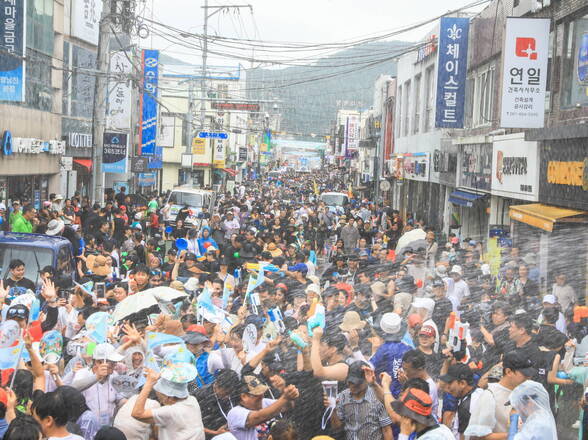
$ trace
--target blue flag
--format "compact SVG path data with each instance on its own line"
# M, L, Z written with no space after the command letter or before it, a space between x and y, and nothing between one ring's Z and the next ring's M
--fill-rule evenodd
M147 351L150 352L155 347L166 344L183 344L184 342L180 337L164 333L152 332L146 332Z
M198 307L202 307L207 310L213 313L215 313L216 312L214 304L212 302L212 298L211 293L209 289L205 287L200 295L197 297Z
M247 287L246 292L246 298L248 298L253 290L259 286L262 285L265 280L264 271L263 267L260 267L256 279L252 276L250 276Z
M225 281L223 290L222 303L223 309L227 307L229 298L234 291L234 286L230 285L230 283L226 282Z
M87 336L98 344L105 343L107 342L107 338L108 324L109 314L106 312L96 312L89 317L86 321Z
M17 345L12 347L0 348L0 370L11 369L16 369L18 365L19 359L19 353L23 350L24 346L23 342Z

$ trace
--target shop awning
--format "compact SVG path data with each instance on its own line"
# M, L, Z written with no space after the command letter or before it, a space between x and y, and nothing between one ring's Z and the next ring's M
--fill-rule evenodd
M542 229L549 232L553 231L555 223L561 223L588 222L588 212L552 206L536 203L537 204L516 205L510 207L509 214L511 219ZM584 216L585 218L579 217L577 216Z
M474 202L484 196L484 194L480 194L472 193L466 191L456 190L451 193L449 198L449 202L462 206L469 207L473 207Z
M90 159L73 159L73 162L81 166L86 168L89 171L87 172L91 172L92 168L92 160Z
M234 177L239 172L236 170L228 168L224 168L224 171L228 174Z

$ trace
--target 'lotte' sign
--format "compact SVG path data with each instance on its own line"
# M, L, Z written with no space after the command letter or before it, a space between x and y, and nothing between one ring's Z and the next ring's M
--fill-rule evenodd
M507 128L540 128L544 126L545 99L548 59L550 19L526 18L512 18L507 18L503 63L502 105L501 112L501 126Z
M464 118L465 86L466 85L469 18L443 17L440 21L440 30L436 103L436 112L435 127L452 128L463 128Z

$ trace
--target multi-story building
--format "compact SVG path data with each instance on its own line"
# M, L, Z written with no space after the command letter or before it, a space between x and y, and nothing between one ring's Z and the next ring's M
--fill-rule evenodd
M245 84L244 73L240 67L208 67L206 81L206 97L201 101L201 66L168 63L163 68L163 75L161 81L161 123L167 133L159 143L163 148L163 189L169 189L178 184L192 184L202 187L221 183L227 175L232 177L236 174L235 166L245 161L246 136L248 120L251 113L260 113L259 105L246 102L244 90ZM227 137L223 139L200 138L198 134L202 131L227 133ZM205 121L200 121L201 117L200 107L201 102L205 102ZM192 118L192 134L189 130L190 117ZM191 113L189 107L191 102Z
M468 60L463 129L434 129L434 119L437 85L437 29L428 34L420 49L400 57L398 65L394 155L388 168L393 176L392 206L447 233L452 232L462 239L468 238L487 242L494 237L502 237L501 243L519 247L522 255L539 269L542 293L548 292L556 274L565 269L576 291L588 296L586 277L588 266L588 187L586 183L588 150L586 122L588 118L588 71L585 67L588 41L584 36L588 28L588 5L582 1L556 2L529 0L495 0L470 20ZM506 16L550 18L547 83L545 106L545 127L540 129L502 128L501 117L504 48ZM579 257L570 262L570 251Z

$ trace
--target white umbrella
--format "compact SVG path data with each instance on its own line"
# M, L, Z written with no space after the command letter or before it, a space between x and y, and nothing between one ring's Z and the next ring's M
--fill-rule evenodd
M426 232L421 229L414 229L406 233L401 236L397 244L395 251L398 256L400 250L406 247L411 243L417 240L424 240L426 237Z
M144 311L146 311L151 308L156 308L159 313L159 308L157 299L152 294L147 291L139 292L126 298L116 305L115 309L112 315L112 319L116 322L123 320L134 314Z
M184 292L165 286L160 286L145 290L143 293L151 294L158 302L170 302L174 303L178 300L186 298L188 295Z

